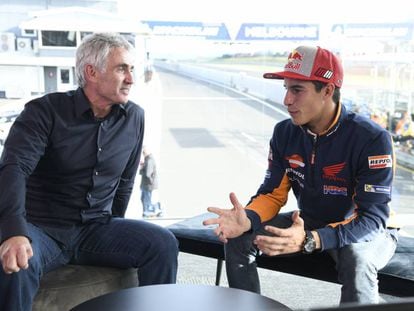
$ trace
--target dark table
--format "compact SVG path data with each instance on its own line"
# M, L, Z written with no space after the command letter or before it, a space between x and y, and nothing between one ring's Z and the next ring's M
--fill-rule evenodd
M269 310L290 310L287 306L269 298L253 293L247 291L218 286L200 285L169 284L171 285L153 285L126 289L97 297L81 304L72 309L72 311L89 311L93 310L106 311L189 311L247 311L258 310L262 311Z

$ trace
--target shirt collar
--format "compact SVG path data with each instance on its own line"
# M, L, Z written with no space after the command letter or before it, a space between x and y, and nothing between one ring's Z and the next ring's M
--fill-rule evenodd
M327 136L335 130L335 132L339 124L339 122L341 115L342 110L342 106L341 104L337 104L337 107L334 120L333 121L329 127L323 132L319 135L322 136L327 135Z
M83 89L79 87L75 92L75 109L76 117L80 118L81 116L87 112L91 113L91 108L90 103L88 99L84 93ZM127 115L126 106L127 104L128 106L129 100L127 103L123 104L113 105L111 114L114 113L118 114L120 112L124 114L125 115Z

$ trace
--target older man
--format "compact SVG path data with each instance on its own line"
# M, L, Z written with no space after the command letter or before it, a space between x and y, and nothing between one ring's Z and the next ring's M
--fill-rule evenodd
M119 34L98 33L85 37L76 53L76 69L79 89L65 93L52 93L29 102L12 127L5 144L0 164L0 258L2 266L0 273L0 299L2 310L31 310L32 301L38 289L41 276L49 271L67 263L108 266L124 268L134 267L139 268L139 285L174 283L176 279L178 247L175 237L164 228L147 222L123 218L132 191L137 170L139 164L144 132L144 112L140 107L127 99L133 83L133 47Z

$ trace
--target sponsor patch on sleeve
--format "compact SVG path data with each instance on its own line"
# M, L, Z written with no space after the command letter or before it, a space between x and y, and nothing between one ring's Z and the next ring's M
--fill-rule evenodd
M384 186L376 185L365 184L365 192L377 193L390 194L391 190L392 189L388 186Z
M369 167L370 169L374 169L391 168L392 166L392 160L391 155L378 155L376 156L372 156L368 157L368 161Z

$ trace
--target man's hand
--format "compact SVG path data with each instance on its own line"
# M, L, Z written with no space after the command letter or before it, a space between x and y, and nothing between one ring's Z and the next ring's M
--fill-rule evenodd
M223 209L215 207L209 207L207 210L218 215L218 218L213 218L203 221L203 225L210 225L215 224L219 225L214 229L215 233L223 243L227 243L227 238L233 238L237 237L241 235L245 232L251 229L251 223L247 216L244 208L239 202L235 194L230 192L230 200L233 206L233 209Z
M279 228L272 226L266 226L265 230L271 233L271 236L258 235L253 242L257 247L260 251L269 256L274 256L276 255L293 253L301 251L305 238L304 221L299 215L299 211L295 211L292 215L292 223L291 227L284 229Z
M3 269L5 273L9 274L20 271L20 269L27 269L29 266L29 260L33 255L33 251L30 242L28 238L24 236L16 236L8 239L3 242L0 246L0 260L2 264Z

